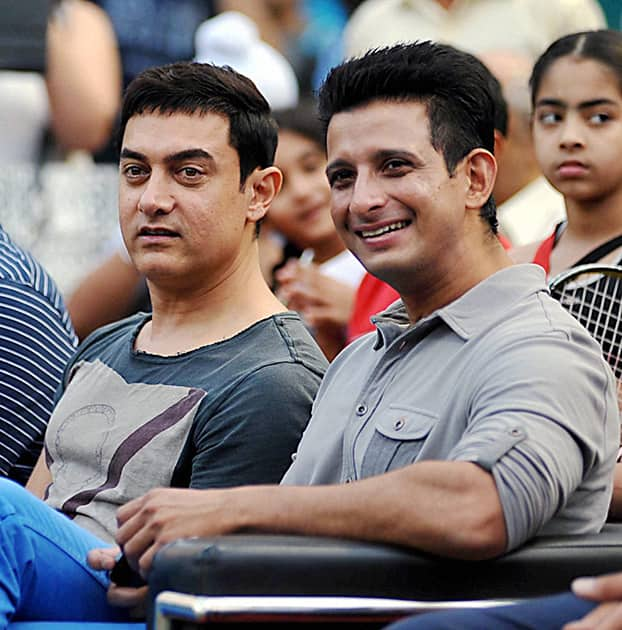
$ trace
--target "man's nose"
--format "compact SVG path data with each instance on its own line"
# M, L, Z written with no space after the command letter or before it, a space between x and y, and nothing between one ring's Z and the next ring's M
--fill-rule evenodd
M138 205L138 209L142 212L149 215L160 213L169 213L174 207L175 201L163 179L152 174L147 183L140 197Z
M381 207L386 203L387 195L380 179L372 174L359 173L353 186L352 195L350 201L350 211L357 213L365 213Z

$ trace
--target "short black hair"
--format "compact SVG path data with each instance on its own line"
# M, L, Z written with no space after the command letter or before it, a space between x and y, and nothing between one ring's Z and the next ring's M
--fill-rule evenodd
M496 109L490 86L499 84L483 63L473 55L448 45L424 41L371 50L361 57L350 59L331 70L319 92L319 115L326 127L334 114L362 106L373 101L402 102L422 102L427 108L432 146L443 155L448 172L452 175L458 163L474 148L481 147L493 153ZM489 225L494 234L498 229L495 204L492 195L481 210L480 215Z
M194 62L180 62L148 69L137 75L127 88L124 96L118 133L118 144L120 148L127 123L134 116L146 113L177 114L212 113L224 116L229 122L229 143L238 153L240 165L240 187L244 185L247 178L256 168L265 168L273 164L277 143L277 127L267 102L251 80L228 67Z
M531 103L534 108L539 89L544 76L549 68L557 59L567 56L594 60L607 66L616 76L618 80L618 87L622 92L622 32L610 29L598 29L600 30L585 31L569 34L554 41L542 54L537 60L534 66L529 83L531 91Z

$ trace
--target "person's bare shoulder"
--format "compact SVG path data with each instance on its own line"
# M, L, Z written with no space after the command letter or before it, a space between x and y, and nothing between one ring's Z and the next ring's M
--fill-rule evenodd
M520 246L511 248L508 252L508 254L514 263L528 263L533 262L534 257L540 243L539 241Z

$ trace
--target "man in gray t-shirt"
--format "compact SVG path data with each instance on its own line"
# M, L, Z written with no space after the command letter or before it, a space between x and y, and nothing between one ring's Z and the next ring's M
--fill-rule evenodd
M328 179L332 189L332 216L344 242L370 272L394 287L402 298L376 319L378 330L350 345L328 368L294 461L280 486L199 492L164 490L121 507L117 540L145 571L160 544L178 536L209 536L244 530L325 535L396 543L447 556L479 559L500 555L539 533L597 532L606 518L619 433L615 380L591 336L548 295L542 269L529 265L514 267L496 237L497 222L491 192L495 180L494 113L489 73L477 58L444 45L425 42L373 51L332 70L320 92L320 116L327 121Z
M283 476L309 418L312 403L327 362L298 315L287 311L268 288L260 270L257 237L258 226L280 188L283 176L273 163L278 131L266 101L251 81L227 67L182 63L145 71L127 88L121 113L119 193L120 224L127 249L136 268L147 280L153 310L97 330L85 340L67 366L45 439L45 454L38 462L26 489L0 478L0 628L14 620L81 621L114 621L129 616L109 605L106 594L111 581L104 567L87 566L87 551L114 543L117 508L157 487L214 488L275 483ZM112 561L119 550L110 546L104 551Z

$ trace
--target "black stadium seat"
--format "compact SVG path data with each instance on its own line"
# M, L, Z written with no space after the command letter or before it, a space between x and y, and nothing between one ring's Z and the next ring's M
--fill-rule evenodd
M607 524L599 535L538 538L520 549L493 560L472 562L443 559L427 554L388 545L312 537L271 535L232 535L207 539L179 540L165 547L157 554L149 581L151 606L150 626L155 628L154 611L156 595L160 612L158 628L192 628L205 622L226 622L324 621L331 620L382 623L405 614L460 605L488 606L566 590L575 577L622 570L622 524ZM351 597L381 598L387 601L362 602ZM345 604L355 604L355 609L349 613L342 611ZM175 594L188 594L207 597L178 598ZM364 615L359 610L373 604ZM267 600L268 595L282 598ZM329 602L319 596L332 598Z

